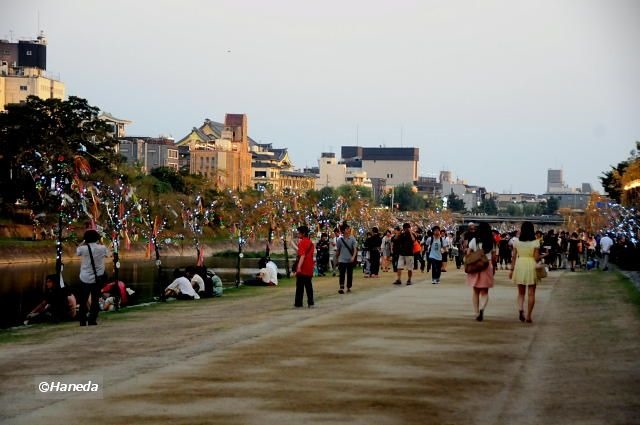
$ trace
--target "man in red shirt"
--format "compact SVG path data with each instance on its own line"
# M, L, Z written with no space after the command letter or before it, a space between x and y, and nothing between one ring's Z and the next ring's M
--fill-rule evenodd
M297 228L299 239L297 255L299 259L297 269L293 271L296 273L296 289L294 306L297 308L303 307L303 298L305 290L307 294L307 303L309 308L314 307L312 280L314 269L314 261L313 254L315 250L314 244L309 238L309 229L305 224Z

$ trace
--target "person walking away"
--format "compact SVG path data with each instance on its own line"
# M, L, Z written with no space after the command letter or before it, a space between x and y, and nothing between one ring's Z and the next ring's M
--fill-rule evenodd
M332 275L334 278L336 275L336 270L338 270L338 263L336 259L336 246L337 240L340 236L340 232L337 226L333 231L333 235L330 240L330 248L329 252Z
M432 229L433 235L431 239L428 244L429 247L428 258L431 264L432 276L432 284L440 284L441 271L443 260L444 239L441 235L440 231L440 227L436 225Z
M605 236L600 239L600 244L601 254L603 258L603 271L608 271L608 267L610 254L612 246L614 245L613 241L609 235L610 234L606 234Z
M318 241L317 246L317 253L316 257L318 272L318 276L325 276L325 273L329 270L330 252L330 243L327 233L322 233L320 241Z
M442 255L441 272L446 273L447 271L447 264L451 256L450 254L452 250L452 243L453 239L452 236L448 235L445 230L441 230L442 240L443 244L442 249Z
M509 241L507 232L501 235L501 239L499 243L499 255L500 259L499 262L499 266L500 270L510 268L511 252L508 243Z
M536 273L536 264L540 257L540 247L539 243L536 239L533 224L527 220L522 223L519 239L514 245L512 260L512 267L509 273L509 277L518 287L518 295L517 302L519 310L519 321L532 323L532 314L535 303L535 293L538 280ZM524 311L524 306L525 292L528 296L527 313L525 318Z
M97 231L92 229L85 231L82 244L76 248L76 255L81 257L81 263L79 276L81 283L79 297L79 318L80 326L86 326L88 320L88 325L97 325L97 319L100 307L99 306L100 290L103 282L98 281L104 276L105 270L104 261L108 253L106 247L99 242L100 236ZM91 296L91 304L88 318L87 315L87 307L89 296Z
M428 254L430 252L431 246L431 242L433 239L433 229L428 229L422 241L423 248L426 254L426 270L428 274L431 270L431 261Z
M378 227L372 227L372 234L370 238L364 243L369 247L370 261L370 277L375 278L379 277L380 266L382 239L379 233Z
M342 236L337 239L336 248L336 253L339 271L339 294L344 294L345 284L345 278L346 282L347 292L351 292L353 281L353 271L357 258L357 240L351 234L351 228L346 221L340 226L340 231L342 232Z
M423 231L419 226L414 233L416 242L414 244L414 265L413 270L417 270L420 264L420 271L424 273L425 265L425 261L424 256L427 254L422 243L423 237Z
M571 272L575 272L576 263L580 264L580 256L582 247L581 242L578 237L578 232L573 232L568 242L568 260L570 264L570 268Z
M494 254L495 242L491 229L488 223L480 223L477 229L474 233L474 236L468 243L466 254L479 250L482 250L489 261L487 268L477 273L468 273L466 276L467 285L473 288L472 302L477 321L483 321L484 317L484 313L489 300L489 289L493 287L494 283L494 274L492 258Z
M390 230L386 230L384 236L382 240L382 272L389 272L389 267L391 263L391 240L392 238Z
M294 305L297 309L303 307L303 299L305 291L307 295L307 304L309 308L314 308L314 298L312 280L314 269L314 258L313 260L314 245L309 236L309 229L305 224L297 228L299 239L297 254L299 259L295 272L296 276L296 288Z
M411 231L411 225L408 223L404 223L402 227L402 232L398 237L397 247L398 252L397 280L393 283L396 285L401 285L402 271L406 268L408 277L406 284L411 286L412 282L411 280L412 276L414 258L413 249L415 237Z

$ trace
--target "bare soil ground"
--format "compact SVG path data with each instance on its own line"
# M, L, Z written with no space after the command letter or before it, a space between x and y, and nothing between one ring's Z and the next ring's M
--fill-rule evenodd
M101 317L99 326L83 328L71 324L22 330L14 341L5 339L0 346L0 422L14 424L159 424L520 424L640 424L640 317L637 306L631 304L617 274L552 272L538 288L533 324L519 323L515 303L516 289L506 280L506 272L499 271L483 323L475 321L471 308L471 291L464 283L464 274L451 266L439 285L432 285L428 275L418 273L413 286L393 287L390 272L379 279L356 279L353 294L337 295L337 278L315 278L317 309L292 309L294 287L260 288L256 296L176 303ZM36 396L35 375L84 375L104 378L102 400L48 399Z

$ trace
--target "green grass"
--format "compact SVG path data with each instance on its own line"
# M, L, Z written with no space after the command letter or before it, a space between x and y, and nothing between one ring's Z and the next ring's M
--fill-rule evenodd
M621 273L617 272L616 275L617 279L617 283L622 286L625 290L627 294L629 302L635 305L639 314L640 314L640 291L636 285L628 278Z

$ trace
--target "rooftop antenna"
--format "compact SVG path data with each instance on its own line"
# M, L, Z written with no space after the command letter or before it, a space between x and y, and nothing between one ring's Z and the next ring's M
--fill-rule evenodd
M400 140L400 144L402 148L403 146L403 128L401 125Z

